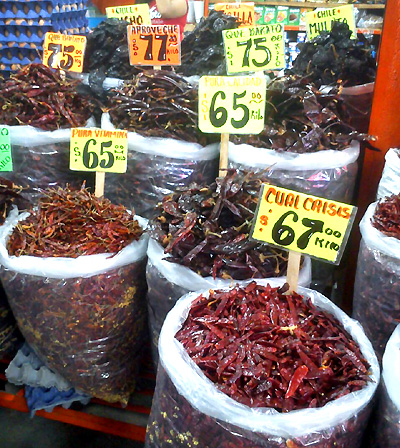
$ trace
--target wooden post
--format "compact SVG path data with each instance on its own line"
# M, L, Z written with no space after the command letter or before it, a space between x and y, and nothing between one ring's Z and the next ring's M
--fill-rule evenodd
M106 172L96 172L95 175L95 195L96 197L100 197L104 196L105 173Z
M289 285L289 292L296 292L297 290L300 267L301 254L297 252L289 251L289 255L287 273L287 282Z
M225 177L227 173L228 164L228 160L229 138L229 134L223 133L221 136L220 158L219 167L219 176L221 177Z

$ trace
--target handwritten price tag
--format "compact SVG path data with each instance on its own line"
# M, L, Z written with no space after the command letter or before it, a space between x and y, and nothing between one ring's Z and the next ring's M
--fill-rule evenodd
M223 11L225 14L236 17L243 23L239 26L249 27L254 25L255 10L255 6L254 2L247 2L243 3L215 3L215 11Z
M149 7L147 4L140 4L136 5L116 6L106 8L106 12L107 18L117 18L121 20L124 20L132 24L139 25L150 25L151 21Z
M6 172L13 171L12 157L11 152L11 145L9 131L8 127L0 127L0 172Z
M266 82L264 77L256 76L224 77L216 76L202 76L199 82L199 127L202 132L209 133L259 134L264 128L265 114Z
M85 36L75 35L69 35L58 33L47 32L45 35L43 57L43 64L49 67L59 69L75 72L82 72L85 49L87 40Z
M307 254L313 257L322 259L334 264L339 264L356 212L356 207L346 204L270 185L265 183L261 190L259 203L251 234L252 239L265 242L285 249Z
M70 169L80 171L91 171L125 173L127 169L127 131L120 130L110 131L94 128L75 128L71 130L70 151Z
M339 21L348 24L349 28L353 33L352 37L356 38L356 29L354 17L354 5L344 5L339 7L323 9L320 9L306 13L306 21L307 25L306 30L308 39L310 40L319 35L321 31L331 31L334 21Z
M284 29L280 23L275 25L270 25L258 26L250 28L243 28L227 30L223 30L223 37L228 74L251 71L275 70L285 67Z
M139 26L132 25L128 27L128 42L130 62L131 65L180 65L180 30L178 25L161 25Z

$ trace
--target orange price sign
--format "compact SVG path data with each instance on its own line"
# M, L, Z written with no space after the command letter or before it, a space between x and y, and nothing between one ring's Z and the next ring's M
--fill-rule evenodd
M141 25L143 26L130 25L128 28L128 42L130 62L131 65L180 65L180 30L178 25Z
M215 11L223 11L225 14L236 17L242 22L241 26L249 27L254 25L255 7L254 2L245 2L241 3L215 3Z
M85 49L87 40L85 36L75 35L68 35L59 33L47 32L44 39L43 64L49 67L59 69L75 72L82 72Z

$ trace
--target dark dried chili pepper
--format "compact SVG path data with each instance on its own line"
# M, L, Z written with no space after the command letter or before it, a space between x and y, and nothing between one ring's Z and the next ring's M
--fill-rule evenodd
M17 206L19 210L25 210L30 208L30 204L29 200L24 197L22 193L24 189L20 186L15 184L9 180L2 177L0 177L0 224L3 224L7 216L13 205Z
M41 64L29 64L16 73L11 75L9 79L4 82L0 91L0 123L8 125L30 125L45 130L55 130L59 128L84 126L92 114L94 107L88 99L76 91L79 81L64 80L58 71L54 71Z
M126 211L125 207L112 204L108 199L95 197L87 189L73 190L68 187L64 188L58 188L45 190L38 204L38 209L33 211L29 217L18 223L8 241L7 246L10 255L32 255L40 257L68 257L75 258L81 255L88 255L100 253L117 253L131 242L139 239L143 231L132 215Z
M381 232L387 236L396 238L400 240L400 194L398 195L392 195L383 199L384 200L379 201L376 207L374 215L371 222L374 227Z

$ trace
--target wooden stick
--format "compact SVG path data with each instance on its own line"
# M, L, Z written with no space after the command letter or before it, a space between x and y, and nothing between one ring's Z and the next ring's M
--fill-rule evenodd
M296 292L297 290L300 265L301 254L297 252L289 251L288 265L287 274L287 282L289 285L289 292Z
M95 195L96 197L100 197L104 196L105 173L106 172L96 172L95 175Z
M219 176L221 177L225 177L227 173L228 163L228 156L229 138L229 134L221 134L221 142L220 153L219 172Z
M154 68L152 69L157 70L162 70L162 66L158 65L156 65L152 67Z

